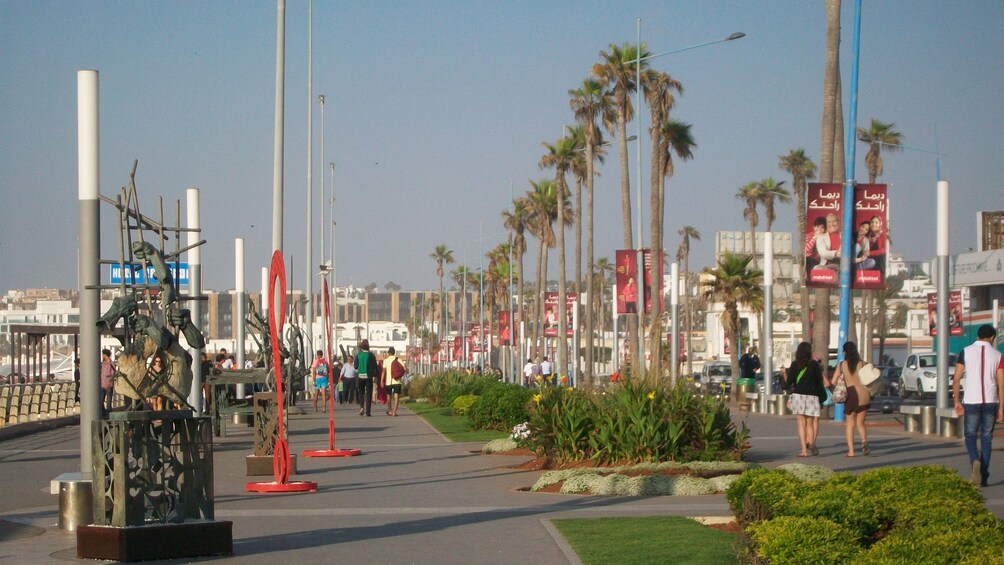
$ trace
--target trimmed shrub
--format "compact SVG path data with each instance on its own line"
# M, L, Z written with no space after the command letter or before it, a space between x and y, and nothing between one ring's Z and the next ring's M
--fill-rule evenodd
M469 408L467 415L472 429L509 431L515 426L528 420L527 405L533 395L532 391L515 384L507 383L500 383L491 379L486 379L490 383L484 385L477 401Z
M783 516L775 519L760 522L750 525L746 530L759 555L773 565L781 565L830 564L845 563L856 556L860 551L852 532L840 524L822 517Z
M454 414L461 416L463 416L467 414L471 406L475 404L479 398L477 395L463 395L455 398L450 405Z
M502 438L489 441L482 447L482 453L488 454L493 453L500 453L514 450L519 447L516 441L510 438Z

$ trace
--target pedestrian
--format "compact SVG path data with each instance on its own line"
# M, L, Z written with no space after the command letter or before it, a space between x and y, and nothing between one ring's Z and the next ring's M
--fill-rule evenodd
M796 417L800 448L799 458L819 454L816 444L821 407L819 398L824 386L824 378L820 364L812 358L812 348L810 343L802 342L797 347L794 361L786 372L787 377L785 387L790 394L790 407Z
M112 404L113 400L115 375L117 371L117 367L111 358L111 351L108 349L101 349L102 358L100 374L102 418L107 418L112 408Z
M387 399L387 415L392 416L397 416L397 411L399 404L402 387L402 380L407 371L395 353L395 348L392 346L388 348L388 356L383 360L382 369L382 379L386 391Z
M740 377L745 378L755 379L755 375L761 366L759 358L757 354L756 348L751 346L743 356L739 359Z
M522 369L523 379L522 383L525 388L529 388L531 385L532 379L534 375L534 369L535 365L532 361L532 359L528 358L526 363Z
M79 356L74 359L74 371L73 375L74 381L74 402L79 403L80 374L80 360Z
M371 416L371 409L374 391L374 380L378 379L380 374L379 368L376 357L370 350L368 339L363 339L358 346L360 350L356 355L354 363L355 368L358 373L357 379L358 389L357 389L360 408L359 415Z
M836 383L843 377L847 390L847 397L844 403L844 411L846 418L845 431L848 451L846 457L855 457L854 444L854 429L857 428L862 443L861 452L866 456L870 454L865 423L866 416L869 409L871 396L867 388L862 384L858 375L858 371L864 364L854 342L848 341L843 344L844 359L837 368L834 379Z
M549 361L547 356L544 356L542 361L540 365L541 375L544 381L553 386L555 385L552 378L553 376L553 364Z
M351 404L356 401L357 395L357 372L354 366L354 359L352 355L348 355L340 373L340 381L343 385L345 400Z
M981 486L987 486L995 422L1004 422L1004 405L1001 401L1001 394L1004 389L1004 357L994 346L997 333L993 325L985 324L978 328L976 341L965 348L958 357L953 384L955 412L964 419L964 438L972 469L971 480ZM965 373L966 383L964 395L960 402L960 380ZM980 450L976 449L978 437L980 442Z
M318 412L317 405L319 397L322 401L322 406L325 413L328 409L328 397L330 366L328 362L325 358L323 350L317 350L314 361L311 366L311 371L315 388L315 391L313 400L314 412Z

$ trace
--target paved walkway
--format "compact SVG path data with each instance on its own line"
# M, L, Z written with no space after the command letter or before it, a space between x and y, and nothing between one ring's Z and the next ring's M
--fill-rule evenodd
M527 458L478 455L479 443L451 443L403 407L398 418L385 416L380 405L372 418L361 417L349 405L336 407L337 447L362 448L363 454L357 458L313 459L299 457L299 478L319 483L317 494L268 495L245 493L244 458L251 450L250 431L231 425L232 434L218 442L215 449L216 518L234 521L235 558L242 563L314 563L335 560L357 563L515 563L562 564L578 562L547 521L567 517L677 515L692 516L729 516L724 496L635 498L525 493L541 473L510 469ZM75 558L75 536L57 529L58 499L49 493L49 480L64 472L78 470L79 428L73 426L0 442L0 563L56 563ZM798 461L825 465L835 469L857 471L887 465L941 464L965 473L965 452L962 442L903 433L889 418L878 416L869 431L872 457L844 458L843 427L828 421L821 424L820 457L798 460L794 418L743 414L753 434L748 459L769 466ZM327 447L327 415L311 414L292 416L290 441L292 453ZM988 507L999 517L1004 517L1004 454L995 453L990 486L984 490Z

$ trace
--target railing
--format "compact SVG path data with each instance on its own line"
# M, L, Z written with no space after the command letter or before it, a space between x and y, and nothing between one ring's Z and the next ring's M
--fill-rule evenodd
M58 382L0 385L0 427L79 414L80 408L79 403L75 398L76 383L64 381Z

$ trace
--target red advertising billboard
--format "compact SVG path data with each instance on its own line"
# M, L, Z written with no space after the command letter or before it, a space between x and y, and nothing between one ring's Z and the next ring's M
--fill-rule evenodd
M949 335L954 336L959 336L963 335L963 317L962 298L960 290L953 290L949 292ZM937 336L937 311L938 293L928 293L927 299L928 311L928 333L932 336Z
M807 197L805 251L806 286L820 288L838 288L840 281L841 239L843 231L842 193L845 187L837 183L809 183ZM860 184L855 186L852 234L853 241L851 262L852 288L862 290L877 290L885 288L885 280L888 233L888 202L886 185L874 184Z
M854 254L851 265L853 276L852 283L853 289L866 290L885 290L888 223L888 210L887 187L883 184L860 184L855 186L854 227Z
M651 288L651 254L649 250L643 250L644 271L642 279L642 288L639 290L637 272L637 250L616 250L615 255L616 266L615 273L615 279L617 287L616 300L617 314L638 313L638 298L644 299L644 313L651 313L651 301L653 294ZM663 266L662 257L658 257L660 273ZM658 296L662 297L661 289L657 289Z
M505 310L500 312L499 311L498 329L498 333L497 333L500 346L506 346L511 345L513 329L510 320L510 311ZM517 312L513 312L513 313L518 323L519 316Z
M546 337L558 337L558 326L559 314L558 310L559 302L559 292L545 292L544 306L543 335ZM566 311L566 333L567 337L574 337L574 314L577 296L576 293L566 293L565 307Z

